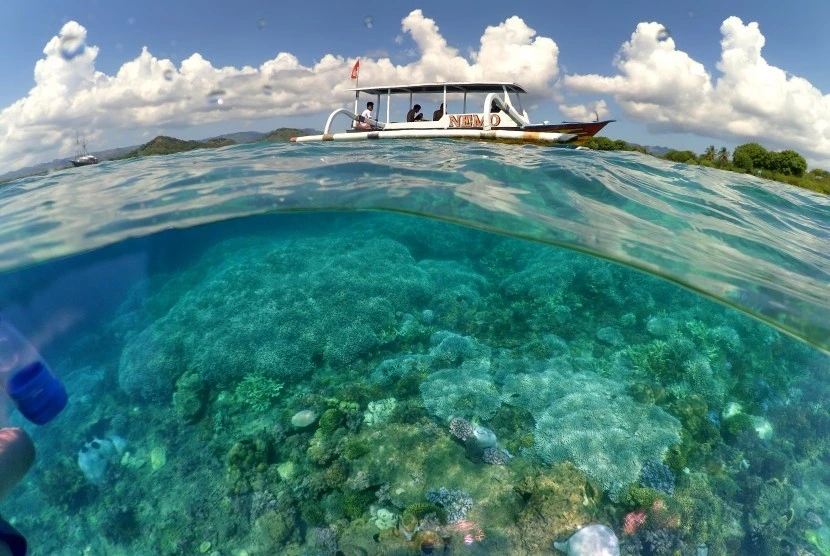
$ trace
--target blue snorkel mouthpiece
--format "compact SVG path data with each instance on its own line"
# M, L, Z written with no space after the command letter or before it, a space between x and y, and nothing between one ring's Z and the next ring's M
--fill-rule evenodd
M35 348L18 333L12 326L0 319L0 384L23 416L28 420L38 425L42 425L49 422L63 410L67 403L68 397L64 386L60 380L53 375Z

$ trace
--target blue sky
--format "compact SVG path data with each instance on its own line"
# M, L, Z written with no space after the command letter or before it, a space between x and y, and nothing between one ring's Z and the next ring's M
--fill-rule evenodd
M423 41L438 37L472 63L470 52L479 51L485 28L498 26L517 15L522 25L535 31L530 41L542 37L556 44L557 57L527 63L543 65L542 79L527 70L508 79L530 87L536 100L530 113L533 120L563 120L604 101L602 115L617 119L603 134L645 144L673 146L701 151L708 144L732 146L757 138L772 148L795 148L820 165L830 159L830 73L826 70L830 47L830 1L796 1L784 3L735 0L708 1L542 2L367 1L351 3L310 0L295 3L203 0L199 2L145 0L139 3L86 0L66 1L43 0L6 5L0 36L4 73L0 93L0 151L25 153L10 160L0 155L0 174L17 160L32 162L70 154L71 142L61 136L61 125L85 126L97 149L138 143L160 132L197 139L218 132L252 129L264 131L283 125L322 128L326 114L343 100L329 91L349 87L348 74L341 83L329 80L288 83L296 74L281 68L268 73L275 93L237 110L225 106L218 112L188 118L187 95L175 99L176 91L164 93L171 113L155 114L144 105L131 104L127 72L120 76L118 91L112 82L124 65L139 58L145 46L144 70L131 77L140 81L143 98L153 98L149 83L160 59L173 63L181 92L185 87L182 62L197 53L214 68L259 68L282 52L292 54L298 65L315 75L325 73L316 66L327 54L336 57L329 63L349 67L353 59L362 58L361 85L373 84L374 75L430 77L443 66L426 52ZM739 50L763 37L762 62L755 72L733 70L729 84L716 92L700 81L680 83L673 94L671 73L705 72L713 86L723 76L717 65L721 57L722 24L733 15L731 29ZM656 22L670 31L671 55L650 55L651 42L622 57L630 62L624 71L614 60L641 22ZM44 47L72 20L85 30L86 53L70 64L44 56ZM717 114L676 119L672 113L688 112L696 94ZM423 16L411 19L413 29L438 29L419 43L415 30L402 30L402 21L417 8ZM752 106L752 88L775 96L769 102L777 107ZM809 134L820 134L826 129L828 146L807 147ZM810 113L810 120L788 126L790 112ZM37 61L44 60L37 94L32 93ZM203 67L199 83L208 88L216 86ZM397 69L393 72L372 64L384 57ZM526 52L546 57L546 44ZM645 87L656 74L666 80ZM569 75L592 76L596 78L567 79ZM796 100L777 103L783 94ZM735 119L730 130L720 123ZM644 101L654 104L649 110L641 108ZM757 21L756 35L747 27ZM666 70L648 66L666 63ZM507 31L497 40L510 40Z

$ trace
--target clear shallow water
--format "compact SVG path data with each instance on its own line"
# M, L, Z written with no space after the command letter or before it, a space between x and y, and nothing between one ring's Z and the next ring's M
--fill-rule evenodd
M30 537L37 553L194 553L207 541L206 553L418 553L426 541L456 553L545 553L580 527L593 522L609 524L630 554L694 553L704 543L711 553L782 554L794 548L816 551L828 540L828 369L827 344L828 206L826 198L768 182L629 155L449 142L361 146L303 145L247 146L114 163L14 182L0 189L1 314L35 342L70 389L71 405L55 424L32 430L42 454L31 479L0 506ZM93 438L126 440L125 452L102 454L107 468L101 476L85 476L76 456ZM660 279L573 251L593 252L664 276L766 319L804 342ZM493 432L495 447L460 438L453 416ZM305 429L290 424L298 410L312 411L317 419ZM378 208L387 214L342 212Z
M727 172L667 162L633 153L605 153L443 141L429 143L353 145L251 145L118 162L21 180L0 188L0 271L175 227L185 227L229 218L275 211L372 209L414 213L581 250L658 274L744 310L826 351L830 349L830 295L830 260L825 249L830 236L830 201L827 197L781 184Z

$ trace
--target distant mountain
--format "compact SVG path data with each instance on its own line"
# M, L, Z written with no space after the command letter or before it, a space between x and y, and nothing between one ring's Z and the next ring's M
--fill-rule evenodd
M57 158L49 162L45 162L23 168L0 175L0 182L7 181L21 177L43 174L52 171L60 170L72 167L70 158ZM116 159L138 148L137 144L132 146L116 148L92 152L99 160L103 161Z
M237 144L232 140L223 138L219 139L209 139L205 141L201 141L183 140L171 137L163 136L159 136L118 158L132 158L142 156L159 155L170 154L187 151L205 148L215 148Z
M308 128L303 129L289 128L279 128L267 133L249 131L230 133L199 141L188 141L164 136L160 136L143 145L136 145L92 152L101 161L122 159L150 155L169 154L203 148L213 148L241 143L250 143L260 141L282 142L289 141L291 137L314 134L321 134L320 131ZM71 167L70 157L55 159L9 172L0 175L0 182L4 182L21 177L43 174L52 171L65 169Z
M55 159L49 162L45 162L16 170L0 175L0 182L3 182L22 177L34 175L44 174L50 171L58 170L68 168L72 166L68 158L61 158L59 159Z
M115 148L97 152L93 153L100 160L111 160L116 159L140 147L137 145L131 145L133 146Z
M644 146L645 149L651 154L655 156L661 157L673 149L667 147L659 146Z
M279 128L270 132L259 139L259 141L278 142L289 142L291 137L318 134L321 132L309 129L285 128Z
M266 135L265 133L253 131L246 131L242 132L238 132L221 135L203 140L208 141L214 139L229 139L239 144L256 142Z

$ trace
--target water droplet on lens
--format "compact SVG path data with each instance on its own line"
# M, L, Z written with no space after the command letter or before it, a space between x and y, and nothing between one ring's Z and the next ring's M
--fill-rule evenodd
M268 85L264 85L262 89L263 93L266 95L270 95L273 91L273 90L272 86Z
M257 23L259 30L263 30L267 25L267 20L263 18L260 18Z
M168 81L172 81L175 75L175 73L173 69L165 69L163 73L164 79Z
M82 36L73 34L60 35L60 52L62 57L67 60L71 60L84 52L85 46Z
M370 29L373 27L374 21L373 23L373 18L370 16L366 16L363 21L364 21L365 26Z
M658 31L657 36L657 40L661 42L663 42L667 40L671 37L670 33L668 29L664 27L663 27Z
M208 103L212 105L220 105L224 104L224 97L227 93L221 89L215 89L210 92L207 97Z

